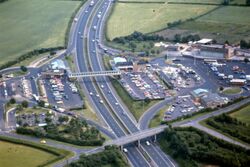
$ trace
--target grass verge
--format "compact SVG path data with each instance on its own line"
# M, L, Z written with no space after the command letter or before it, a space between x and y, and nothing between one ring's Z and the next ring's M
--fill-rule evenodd
M117 93L122 100L129 109L132 114L133 114L136 119L136 120L140 120L139 119L144 112L149 108L158 102L160 101L158 100L152 100L147 103L143 101L137 101L133 100L130 96L117 80L113 79L111 79L112 84L114 87Z
M161 124L164 117L164 115L166 111L169 107L169 105L167 105L159 111L153 118L150 122L149 127L151 128L156 127Z

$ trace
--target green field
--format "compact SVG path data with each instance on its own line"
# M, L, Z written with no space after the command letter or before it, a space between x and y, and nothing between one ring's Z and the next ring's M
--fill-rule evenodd
M114 8L113 13L108 21L107 28L107 38L111 40L116 37L128 35L135 31L139 31L145 33L153 32L167 27L167 23L173 22L177 20L184 20L201 15L215 8L217 6L207 5L187 5L179 4L181 5L171 4L158 4L154 3L152 4L148 3L148 4L142 3L144 4L135 3L137 4L131 3L117 3Z
M250 19L249 15L250 11L250 7L232 6L218 6L223 1L219 0L175 0L177 1L171 0L167 2L178 2L180 4L140 3L117 3L109 20L108 20L106 36L108 40L112 40L113 38L128 35L135 31L139 31L145 33L150 33L160 30L157 33L169 39L174 39L174 34L186 35L194 33L198 34L203 38L210 38L215 39L219 42L223 42L227 40L232 43L238 43L241 39L250 40ZM182 19L182 23L174 27L168 28L167 23L172 23ZM235 0L230 2L233 4L245 4L245 0ZM205 5L199 4L181 4L182 3L202 3ZM142 0L128 0L132 2L139 2ZM206 3L219 4L217 5L207 5ZM192 18L195 20L189 21L185 20ZM148 0L151 2L158 1L156 0Z
M56 158L57 156L54 155L44 151L30 147L18 144L14 144L9 142L1 141L0 142L0 166L11 167L32 167L41 165Z
M229 88L225 88L222 92L224 94L230 95L233 94L237 94L241 92L241 88L237 87L233 87Z
M0 4L0 51L0 58L4 58L0 63L0 65L21 55L25 53L34 49L60 46L64 46L64 42L66 30L70 19L72 15L76 8L80 5L80 1L72 1L66 0L62 1L50 0L10 0Z
M250 105L247 106L237 111L230 114L230 116L237 119L242 122L247 123L249 126L250 124Z

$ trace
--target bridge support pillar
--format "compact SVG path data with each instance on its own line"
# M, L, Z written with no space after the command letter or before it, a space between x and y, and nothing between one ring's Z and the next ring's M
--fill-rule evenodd
M157 135L154 135L154 141L155 143L157 139Z
M123 145L120 146L121 151L123 151Z
M138 147L140 147L141 146L140 141L139 139L138 141Z

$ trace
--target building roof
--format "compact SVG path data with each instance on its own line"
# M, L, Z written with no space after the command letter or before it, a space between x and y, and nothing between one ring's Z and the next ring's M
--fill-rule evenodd
M115 64L116 67L127 66L133 66L133 64L130 60L129 62L119 62Z
M212 39L202 38L204 39L202 39L196 42L202 44L206 44L212 42Z
M196 95L198 95L202 93L208 93L208 90L200 88L199 88L195 90L193 90L193 93Z
M54 60L52 63L51 61L52 69L66 69L66 67L63 61L64 60L58 59Z
M201 96L201 100L206 104L210 103L211 102L222 103L220 104L224 103L224 99L216 93L210 93L206 95L202 97Z
M121 57L116 57L113 59L115 64L120 63L127 62L127 60L125 58Z
M136 63L139 65L143 65L148 64L148 61L142 60L140 60Z

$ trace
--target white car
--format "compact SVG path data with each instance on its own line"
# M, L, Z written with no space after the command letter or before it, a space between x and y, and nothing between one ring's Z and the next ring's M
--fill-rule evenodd
M120 104L116 102L115 105L119 105Z
M103 104L103 100L100 100L100 103Z
M146 145L149 146L150 144L150 142L148 141L146 141Z
M91 97L93 94L91 91L90 93Z
M125 148L123 148L123 151L126 153L129 151Z
M95 95L98 97L100 97L100 95L98 94Z
M104 85L101 85L101 88L104 88Z

